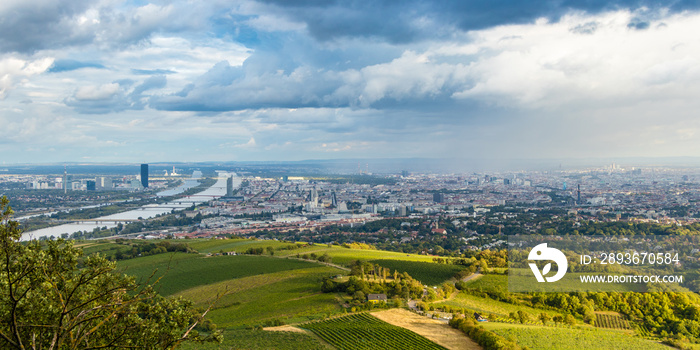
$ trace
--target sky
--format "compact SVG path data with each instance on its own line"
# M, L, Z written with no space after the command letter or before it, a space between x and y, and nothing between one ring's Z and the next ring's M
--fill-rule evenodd
M700 4L695 1L575 1L442 0L438 1L352 0L335 1L303 0L232 1L6 0L0 2L0 150L3 164L81 162L268 161L371 158L469 158L514 159L648 157L699 157L700 151Z

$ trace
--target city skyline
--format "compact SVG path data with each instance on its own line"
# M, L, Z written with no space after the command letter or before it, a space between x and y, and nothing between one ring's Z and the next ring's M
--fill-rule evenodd
M5 164L82 162L255 161L388 158L525 159L672 157L699 157L696 91L700 91L700 45L693 35L700 27L698 5L681 1L662 7L642 1L611 1L587 6L557 2L483 4L476 2L363 2L322 4L308 1L170 2L76 2L11 1L0 4L0 31L9 34L0 39L0 119L4 123L2 148Z

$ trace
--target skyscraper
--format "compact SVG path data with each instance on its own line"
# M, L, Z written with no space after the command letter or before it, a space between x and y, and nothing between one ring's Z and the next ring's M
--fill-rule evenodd
M147 188L148 186L148 172L149 174L148 168L148 164L141 164L141 183L144 188Z
M229 177L228 179L227 177L227 192L226 197L232 197L233 195L233 177Z
M441 203L445 202L445 197L443 193L433 193L433 201L437 203Z

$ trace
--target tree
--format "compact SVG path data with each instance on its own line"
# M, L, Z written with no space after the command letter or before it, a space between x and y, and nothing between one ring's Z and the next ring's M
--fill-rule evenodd
M555 324L556 325L557 325L564 322L564 318L560 315L557 315L552 318L552 319Z
M136 283L134 278L115 272L115 263L99 255L82 256L82 250L74 247L72 241L60 240L20 242L21 234L18 223L9 219L13 213L5 196L0 201L0 325L0 349L95 349L102 348L171 349L184 341L222 340L221 332L213 331L207 335L195 329L207 312L201 313L194 309L190 301L179 298L162 298L149 285L143 286Z
M521 310L518 310L517 313L519 322L522 324L523 324L529 320L530 318L529 314Z
M575 319L572 315L568 314L567 314L564 319L564 323L565 323L569 325L574 325L576 323Z
M540 313L540 316L539 314L538 318L543 324L544 326L550 320L550 316L547 314L543 312L544 313Z

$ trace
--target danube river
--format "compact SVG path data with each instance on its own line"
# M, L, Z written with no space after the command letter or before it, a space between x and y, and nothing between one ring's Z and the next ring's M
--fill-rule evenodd
M140 208L97 218L88 221L71 223L37 230L23 233L22 240L26 240L37 239L41 237L59 237L63 234L69 234L80 231L86 231L91 232L96 228L112 228L116 226L120 223L124 224L135 220L152 218L158 215L170 213L174 210L179 211L220 197L226 195L226 182L227 178L233 176L233 184L234 188L238 187L241 182L240 178L234 173L218 172L217 182L212 186L201 192L180 198L168 203L147 205ZM186 183L177 188L161 192L156 195L161 196L172 196L183 192L189 188L195 187L198 183L197 179L202 176L200 172L194 172L192 179L186 180Z

